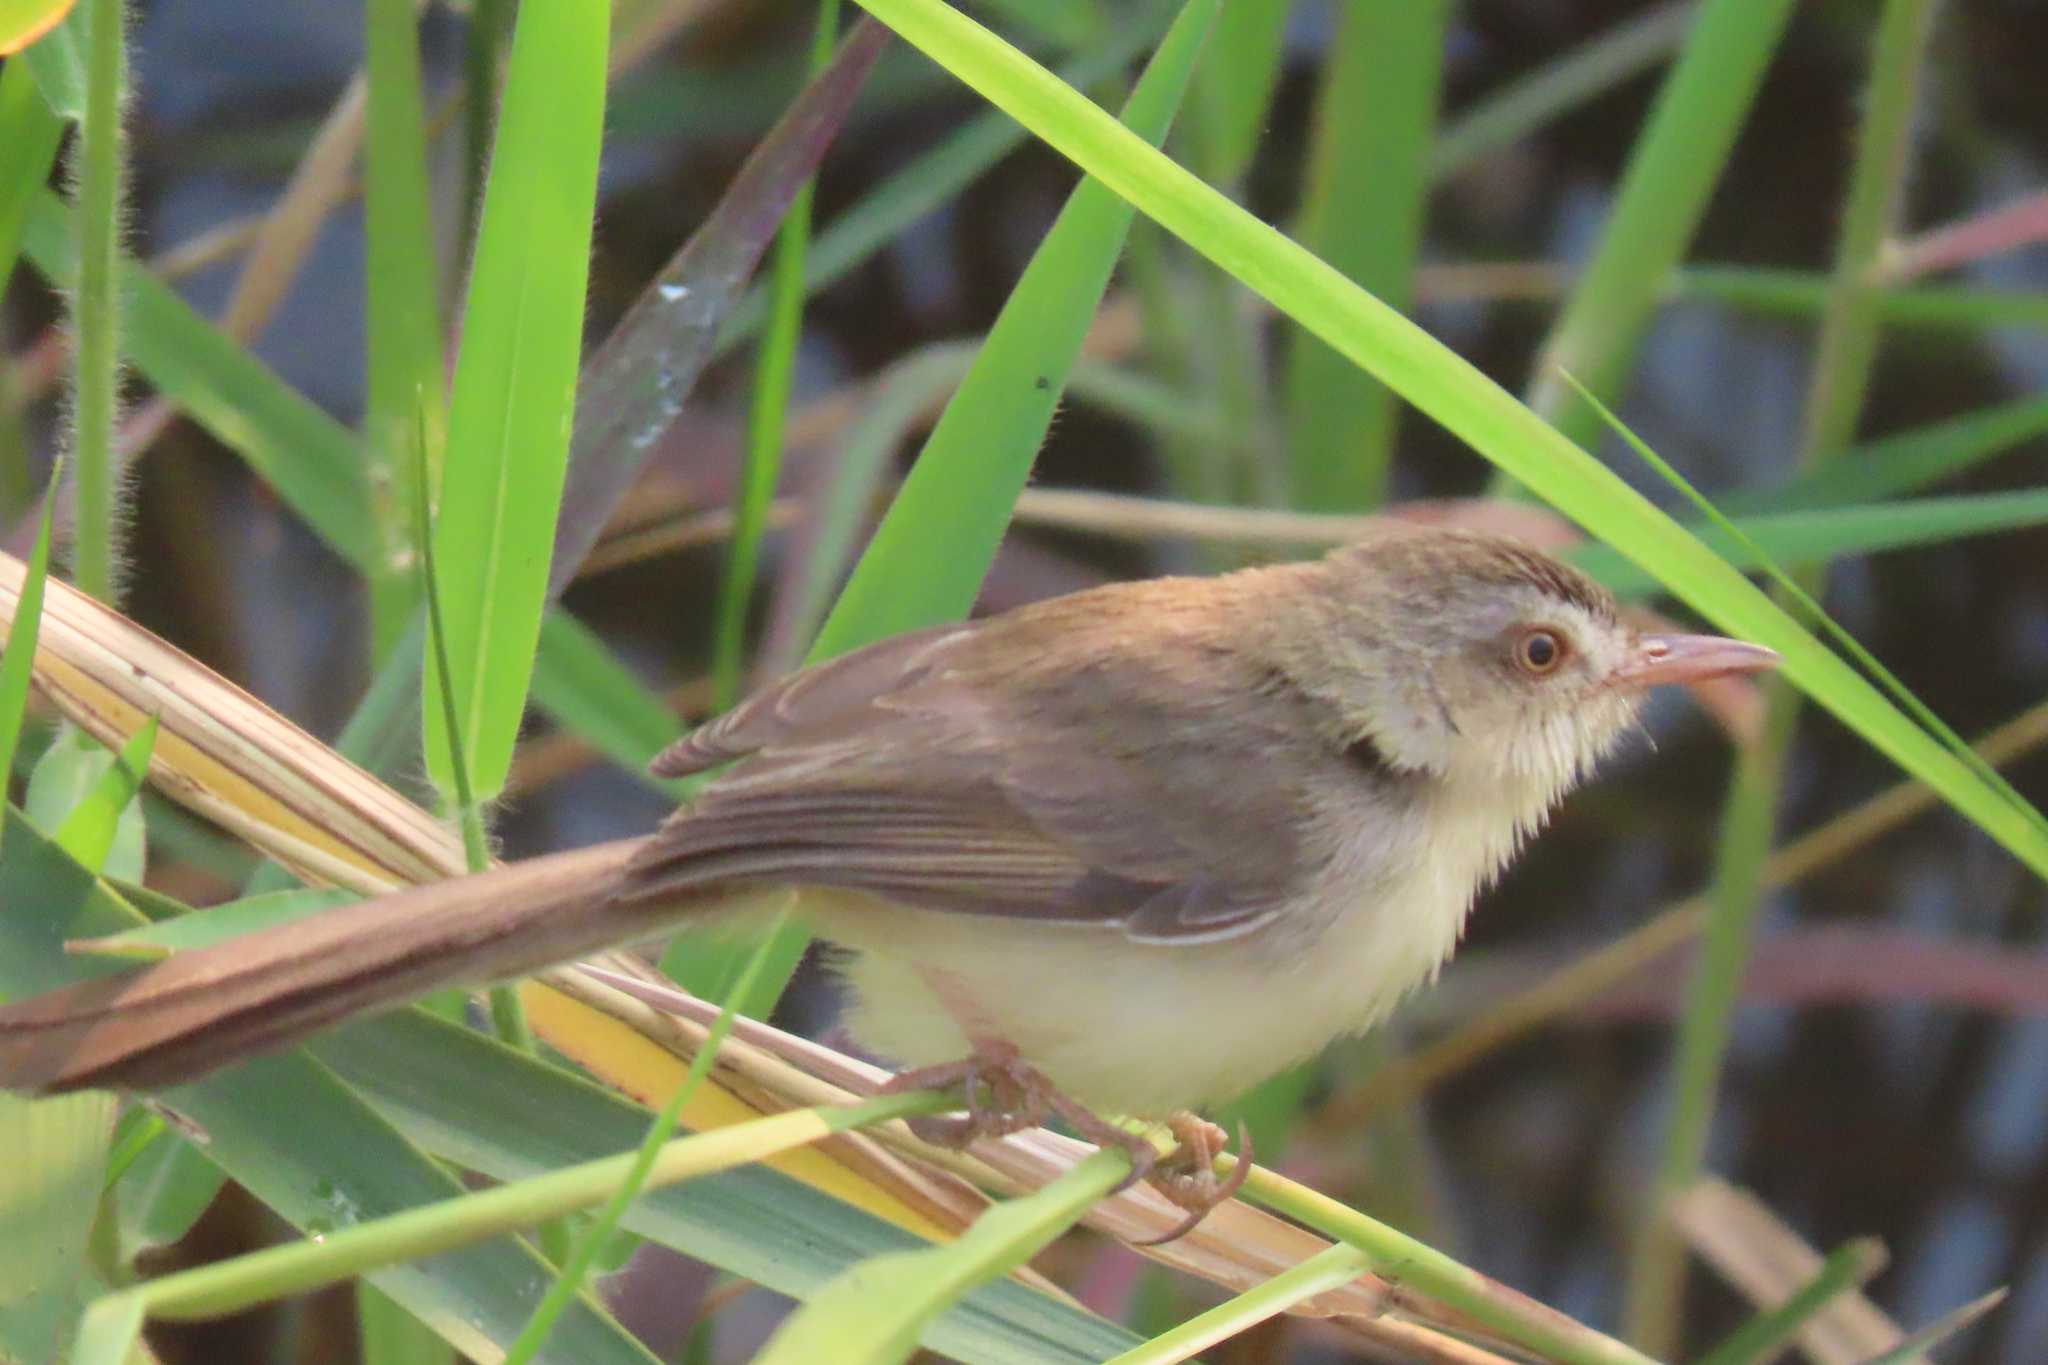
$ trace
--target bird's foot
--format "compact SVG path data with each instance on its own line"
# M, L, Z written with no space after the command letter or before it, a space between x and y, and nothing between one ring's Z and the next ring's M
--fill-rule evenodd
M1004 1136L1040 1124L1053 1109L1053 1086L1021 1059L1012 1048L990 1045L961 1060L921 1067L898 1073L882 1087L881 1093L891 1094L922 1090L960 1090L965 1103L965 1117L920 1116L906 1120L912 1131L928 1143L960 1150L978 1139Z
M1228 1134L1218 1126L1183 1110L1166 1121L1178 1147L1163 1160L1149 1138L1106 1121L1067 1095L1006 1045L985 1045L967 1058L900 1072L881 1088L884 1094L959 1088L965 1102L965 1116L921 1116L906 1120L912 1131L924 1141L958 1151L983 1138L1002 1137L1040 1124L1051 1114L1057 1114L1081 1137L1103 1147L1118 1147L1129 1155L1132 1171L1111 1193L1117 1193L1144 1179L1189 1216L1166 1234L1134 1245L1159 1245L1189 1234L1216 1205L1233 1198L1249 1173L1253 1157L1248 1130L1240 1127L1238 1165L1222 1180L1213 1171L1215 1159L1228 1145Z
M1249 1130L1239 1123L1237 1163L1226 1177L1219 1179L1214 1172L1214 1159L1228 1147L1228 1133L1217 1125L1184 1110L1168 1118L1167 1125L1178 1146L1149 1172L1148 1182L1174 1204L1187 1212L1187 1217L1163 1236L1132 1243L1141 1247L1173 1242L1193 1231L1214 1207L1233 1198L1248 1177L1254 1160Z

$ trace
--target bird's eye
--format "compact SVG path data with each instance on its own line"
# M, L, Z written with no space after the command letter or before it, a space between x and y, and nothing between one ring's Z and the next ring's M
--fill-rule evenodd
M1527 673L1537 676L1545 675L1555 670L1566 656L1567 648L1563 637L1555 630L1540 627L1526 630L1518 637L1515 647L1515 661Z

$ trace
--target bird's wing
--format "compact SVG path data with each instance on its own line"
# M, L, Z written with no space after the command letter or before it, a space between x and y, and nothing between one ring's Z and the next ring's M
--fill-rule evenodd
M1216 679L1198 696L1170 686L1147 689L1145 704L1105 690L1087 649L1034 650L1030 639L989 640L991 624L935 630L884 642L783 681L668 751L655 768L668 775L747 758L659 831L635 860L625 895L729 879L850 888L925 909L1117 927L1136 940L1193 943L1252 932L1282 904L1303 870L1304 793L1269 775L1274 744L1292 742L1283 730L1221 724L1202 700L1232 680ZM1218 835L1227 830L1230 857L1217 856ZM1166 790L1166 748L1178 783Z

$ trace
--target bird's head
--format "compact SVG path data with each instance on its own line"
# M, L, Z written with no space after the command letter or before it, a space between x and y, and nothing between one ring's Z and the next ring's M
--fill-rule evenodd
M1369 741L1385 761L1404 770L1509 784L1547 800L1577 782L1632 724L1650 687L1772 668L1778 656L1766 648L1716 636L1643 633L1618 615L1612 596L1584 574L1518 541L1498 536L1438 529L1396 527L1333 553L1320 566L1329 581L1321 637L1308 652L1318 692L1337 704L1354 739Z

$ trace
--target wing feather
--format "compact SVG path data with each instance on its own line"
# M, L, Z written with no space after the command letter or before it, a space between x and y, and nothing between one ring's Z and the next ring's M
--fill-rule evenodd
M1304 870L1301 828L1307 796L1261 777L1300 766L1269 763L1276 745L1301 743L1313 726L1246 723L1241 710L1214 704L1229 688L1273 685L1223 641L1167 657L1142 688L1118 681L1134 657L1095 612L1025 610L973 625L944 627L890 640L785 679L669 749L654 766L668 777L744 759L668 822L632 864L631 892L713 880L764 880L850 889L933 910L1120 928L1128 937L1153 942L1211 941L1252 932L1275 912ZM1218 828L1261 830L1252 855L1219 870L1210 851Z

